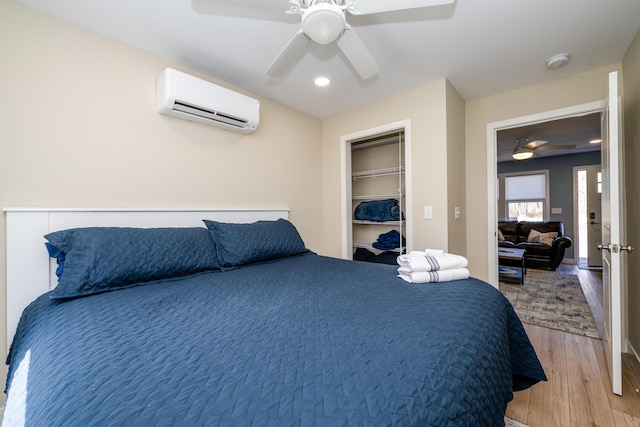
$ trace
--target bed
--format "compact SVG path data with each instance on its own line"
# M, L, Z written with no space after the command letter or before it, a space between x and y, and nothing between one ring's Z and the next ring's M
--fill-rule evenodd
M46 233L50 251L44 255L52 289L36 297L22 313L8 357L7 400L4 425L60 425L387 426L503 426L505 411L514 391L525 389L546 378L535 353L510 303L491 285L476 279L417 285L398 279L395 266L322 257L308 250L284 210L250 212L214 212L169 213L150 220L148 212L136 213L132 223L131 213L107 212L104 220L93 217L52 222L47 211ZM20 282L13 241L21 241L13 225L29 229L37 225L7 212L8 300ZM42 235L26 246L44 246ZM34 275L33 268L21 270L25 276ZM210 220L196 224L196 218Z

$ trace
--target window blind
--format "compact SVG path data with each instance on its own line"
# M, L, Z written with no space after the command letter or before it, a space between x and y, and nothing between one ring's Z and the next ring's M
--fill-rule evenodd
M505 178L505 196L506 200L540 200L546 198L546 183L545 174L537 174L533 175L526 175L510 176Z

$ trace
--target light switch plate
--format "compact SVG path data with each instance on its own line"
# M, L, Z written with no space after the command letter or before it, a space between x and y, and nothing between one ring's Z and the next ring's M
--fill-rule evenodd
M433 210L432 206L425 206L424 209L424 218L427 219L432 219L433 217Z
M554 214L562 214L562 208L551 208L551 213Z

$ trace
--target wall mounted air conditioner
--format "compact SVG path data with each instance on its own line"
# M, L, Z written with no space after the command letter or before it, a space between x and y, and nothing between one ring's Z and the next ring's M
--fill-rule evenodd
M171 68L167 68L157 78L157 111L162 114L246 134L252 133L257 129L259 122L259 101L257 100Z

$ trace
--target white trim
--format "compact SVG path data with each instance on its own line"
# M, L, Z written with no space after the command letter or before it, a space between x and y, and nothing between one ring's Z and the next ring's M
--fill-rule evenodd
M497 176L497 132L501 130L559 119L579 116L602 111L605 104L603 100L594 102L518 117L487 124L487 188L488 212L487 235L488 270L488 282L498 287L497 235L497 197L495 180Z
M7 349L9 349L20 317L25 307L36 298L56 286L57 280L55 273L56 261L50 258L44 244L45 240L43 236L54 231L71 228L93 226L143 227L205 227L201 219L210 219L224 222L245 223L263 220L288 219L289 209L241 209L237 210L227 209L220 210L206 209L183 210L175 209L59 208L4 208L6 219L7 339Z
M405 215L406 249L408 253L412 247L412 191L411 142L411 118L341 136L340 141L341 161L341 210L342 258L351 260L353 247L352 237L351 186L351 163L351 141L357 140L398 130L404 130L405 184Z
M572 169L572 177L573 183L572 187L573 201L573 223L574 227L573 231L574 253L574 257L576 261L576 264L579 263L580 255L580 233L578 197L578 172L581 170L585 170L585 166L574 166Z
M352 196L352 188L350 184L351 180L351 148L347 137L343 136L340 141L341 153L341 216L342 256L343 259L352 259L351 252L353 243L352 234L352 230L350 206L348 202Z
M634 355L639 363L640 363L640 355L635 349L632 345L630 341L628 339L626 340L625 341L626 347L624 350L625 353L628 353Z

